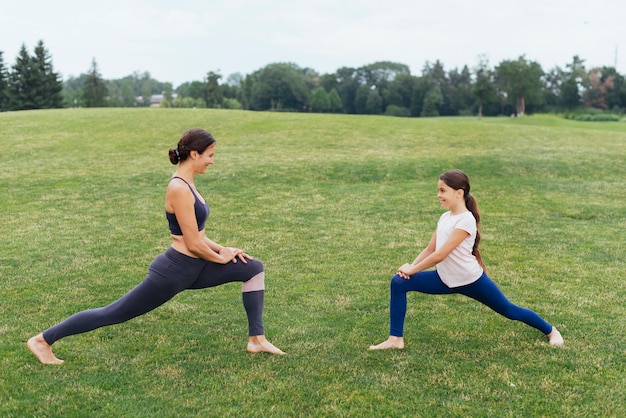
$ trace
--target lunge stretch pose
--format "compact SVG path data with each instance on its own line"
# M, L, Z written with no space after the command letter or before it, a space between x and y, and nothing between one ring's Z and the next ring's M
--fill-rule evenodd
M151 264L145 279L118 300L105 307L87 310L74 314L62 322L29 339L27 345L41 363L48 364L58 364L63 362L52 353L51 345L62 338L110 325L121 323L153 310L166 302L183 290L208 288L231 282L243 282L242 300L248 319L248 338L247 351L285 354L265 338L263 321L264 289L264 265L240 249L222 246L209 239L205 234L205 224L209 215L209 207L194 185L195 174L203 174L214 161L215 140L211 134L201 129L191 129L183 134L176 148L168 150L170 161L178 167L168 185L165 200L165 209L172 240L171 246L163 253L157 256Z
M564 341L559 331L533 311L513 304L505 296L485 272L484 267L478 248L480 237L478 230L480 218L476 201L470 193L470 185L468 176L460 170L452 170L441 175L438 184L438 197L443 208L450 209L440 217L437 228L428 245L416 258L412 264L404 264L398 269L390 284L390 332L387 340L377 345L369 346L370 350L393 349L404 349L403 333L407 304L407 292L414 291L429 294L461 294L479 301L498 313L512 320L517 320L537 329L546 335L551 346L563 346ZM436 270L426 270L434 266Z

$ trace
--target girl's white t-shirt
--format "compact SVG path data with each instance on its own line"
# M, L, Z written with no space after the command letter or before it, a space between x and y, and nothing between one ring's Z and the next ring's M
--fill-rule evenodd
M461 229L469 234L447 257L436 266L439 275L444 284L451 288L458 287L470 284L479 279L483 273L482 268L472 253L477 233L477 227L475 218L471 212L467 211L457 215L452 215L449 211L441 215L438 223L436 235L436 248L437 250L444 245L455 229Z

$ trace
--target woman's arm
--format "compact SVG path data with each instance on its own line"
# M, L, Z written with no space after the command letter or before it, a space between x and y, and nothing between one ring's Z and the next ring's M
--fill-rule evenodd
M206 243L214 252L219 253L224 247L216 243L210 239L205 235L204 238L203 238Z
M236 256L232 250L220 246L206 238L203 231L198 231L198 229L194 206L195 198L187 186L176 182L171 182L167 190L167 209L175 214L183 235L183 241L187 249L193 254L200 258L210 261L225 264L232 260Z
M416 273L432 267L442 261L457 247L466 239L469 234L468 232L461 229L455 229L452 234L444 244L438 249L420 259L421 255L416 259L417 263L403 265L398 269L398 273L404 278L407 279L412 275Z
M242 250L237 248L229 247L225 247L221 245L216 243L204 235L204 240L211 249L220 255L222 250L227 249L233 252L234 254L232 262L237 262L238 257L242 262L247 263L246 259L252 259L255 258L247 254Z

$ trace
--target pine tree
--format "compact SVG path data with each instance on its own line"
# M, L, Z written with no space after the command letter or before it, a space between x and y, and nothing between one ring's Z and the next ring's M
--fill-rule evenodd
M33 68L32 59L29 55L23 43L15 62L12 67L12 71L9 75L9 83L7 91L8 95L8 110L24 110L36 108L35 91L33 87L37 84L33 72Z
M7 97L8 91L8 74L6 68L4 64L3 53L4 52L0 51L0 112L7 110L8 104Z
M85 79L83 97L86 107L101 107L106 106L106 97L108 93L105 83L98 71L96 62L94 57L90 70Z
M53 71L51 58L44 46L43 41L39 41L35 49L35 55L31 57L23 43L8 79L6 106L9 110L23 110L62 107L62 85L59 75Z
M37 92L36 99L37 108L58 108L62 107L63 99L61 92L63 87L58 74L54 72L51 58L44 46L43 41L40 40L34 50L33 63L33 67L35 71L35 76L38 80L38 84L35 88Z

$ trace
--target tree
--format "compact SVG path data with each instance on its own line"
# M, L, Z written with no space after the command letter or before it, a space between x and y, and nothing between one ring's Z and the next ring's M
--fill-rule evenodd
M340 112L342 108L342 104L341 99L336 89L334 88L329 92L330 111L335 113Z
M241 105L243 109L250 109L250 106L252 94L252 87L254 83L254 79L251 75L247 75L241 84L238 92L236 98Z
M8 104L8 73L4 63L3 54L0 50L0 112L7 110Z
M370 102L370 109L365 113L375 114L379 114L383 108L385 108L390 104L395 104L402 107L402 97L397 89L392 85L397 78L404 76L410 76L410 71L408 65L387 61L381 61L361 67L357 71L358 77L360 84L368 86L377 93L375 95L368 92L367 95ZM380 101L381 110L378 109L377 101Z
M562 108L570 110L580 106L582 102L582 93L587 90L589 83L589 78L585 69L584 61L577 54L572 58L572 62L566 65L566 71L563 71L563 79L559 91L558 103Z
M358 71L363 79L363 83L369 85L379 87L386 87L386 85L394 80L401 75L410 75L410 71L408 65L387 61L380 61L360 68Z
M337 84L336 89L341 99L343 112L349 114L353 114L357 113L355 107L357 91L361 85L357 72L354 68L342 67L337 70L336 75L336 80Z
M228 76L225 83L221 86L224 100L229 99L234 99L236 100L241 89L244 81L244 79L241 73L233 73ZM240 102L237 106L241 106Z
M253 74L254 82L252 86L250 106L254 110L292 110L301 109L308 103L308 91L302 71L294 64L277 63L268 65Z
M472 77L468 67L464 66L460 72L456 68L448 72L448 83L446 87L446 95L448 98L448 115L456 115L463 114L467 115L471 114L471 110L474 103L474 98L472 92Z
M585 91L583 95L583 100L586 107L591 107L605 110L609 108L606 99L607 92L615 88L615 76L611 74L607 74L600 68L594 68L589 73L589 87Z
M98 70L96 60L94 58L85 80L83 96L85 106L90 107L103 107L107 105L107 101L106 100L108 93L105 83Z
M191 83L187 82L182 85L177 89L179 98L191 98L195 100L202 100L204 103L205 97L205 93L206 87L205 83L198 81L192 81Z
M173 102L173 87L171 83L170 82L166 82L165 84L164 82L163 90L164 100L171 102Z
M43 42L39 41L35 49L35 55L31 57L23 43L11 72L8 77L7 94L6 101L8 110L20 110L63 107L62 85L59 75L53 71L51 58L44 46Z
M318 112L327 112L331 110L331 104L330 99L328 94L323 87L317 87L312 91L310 99L310 104L313 109L313 111Z
M34 56L32 61L34 74L38 81L37 85L33 87L36 93L35 95L37 108L60 108L63 104L63 97L61 93L63 86L61 79L58 73L54 72L53 67L52 60L42 41L40 40L34 50Z
M542 80L544 85L543 92L544 104L554 111L559 103L559 98L561 94L561 89L564 83L566 76L563 70L558 66L543 74Z
M578 84L573 76L568 76L562 83L560 87L558 102L559 106L565 109L571 110L581 105L581 101L581 96L580 96Z
M215 108L220 107L223 101L223 95L221 86L219 85L219 81L222 76L220 74L210 71L207 75L205 82L206 85L204 98L207 108Z
M122 79L120 83L121 85L120 91L121 97L121 102L122 106L127 107L133 107L137 106L137 102L135 98L136 96L134 90L132 81L128 79Z
M390 104L409 109L411 105L411 101L413 94L413 89L417 78L409 74L399 74L389 83L387 103L389 106Z
M439 107L443 101L443 97L440 90L439 86L435 86L428 91L424 99L423 110L422 108L421 116L426 117L439 116Z
M612 79L613 88L608 89L605 94L606 103L608 108L622 111L626 110L626 80L624 76L618 73L614 67L603 67L601 70L604 77L608 78L611 77Z
M370 89L367 96L365 114L372 114L377 115L382 113L383 100L377 89Z
M151 105L152 93L152 84L150 78L148 77L149 78L145 78L142 80L141 91L141 95L142 103L144 107L150 107Z
M483 107L488 100L492 100L496 97L495 86L493 80L493 72L490 70L488 61L486 57L483 56L479 58L479 62L475 70L475 80L472 88L472 92L478 106L478 117L482 119L483 113Z
M368 85L362 84L357 90L355 95L354 104L354 109L356 114L364 114L368 113L367 110L367 103L368 97L371 89Z
M309 91L312 91L317 88L320 87L320 75L314 70L310 68L307 68L302 70L304 79L304 81Z
M33 72L33 68L32 59L28 53L26 46L22 44L15 63L12 67L12 70L9 75L9 83L7 91L8 95L8 110L21 110L36 109L36 100L34 96L37 92L31 87L36 85L36 81Z
M70 107L81 107L85 106L84 99L84 91L85 81L88 75L82 74L78 77L70 76L63 84L63 88L62 93L64 98L64 102L65 106Z
M496 69L496 73L497 79L509 102L515 106L517 115L524 115L526 112L526 106L530 104L541 104L542 100L541 90L543 86L541 79L543 71L538 63L527 61L523 55L516 60L504 60Z
M422 71L422 82L420 83L419 100L422 104L421 108L416 109L416 116L430 116L449 115L453 114L451 107L451 103L449 95L449 82L443 64L438 60L433 64L426 62Z

